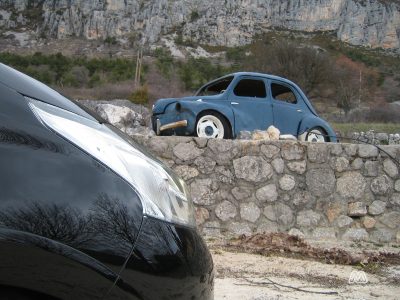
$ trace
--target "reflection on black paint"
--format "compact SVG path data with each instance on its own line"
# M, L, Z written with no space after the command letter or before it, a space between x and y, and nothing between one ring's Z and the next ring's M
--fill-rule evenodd
M132 248L138 232L136 217L123 202L116 198L111 198L105 194L101 194L93 203L87 214L85 214L67 204L61 205L44 203L39 201L27 203L25 206L17 208L11 207L3 208L0 212L0 225L7 228L30 233L66 244L66 245L77 248L86 248L91 246L95 242L113 245L117 242L116 247L123 245L128 249Z
M21 146L26 146L36 150L40 149L56 153L60 153L67 154L64 148L60 145L58 145L50 141L43 140L43 139L39 140L38 138L33 137L33 136L23 132L16 132L4 127L0 128L0 143L20 145Z
M0 212L0 224L8 228L30 233L58 241L73 247L81 247L91 239L90 226L90 218L86 217L76 209L72 208L68 205L62 206L54 204L49 204L37 202L32 202L21 208L7 208Z
M106 194L101 194L96 201L91 209L92 213L91 223L95 233L102 235L105 239L110 240L118 239L121 242L129 243L132 247L136 238L138 230L137 226L137 222L130 212L126 204L118 199L112 199Z

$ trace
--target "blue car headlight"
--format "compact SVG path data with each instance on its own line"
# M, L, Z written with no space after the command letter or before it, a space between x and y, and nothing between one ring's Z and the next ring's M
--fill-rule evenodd
M60 108L33 99L27 98L30 107L39 120L47 127L72 143L98 160L118 174L123 178L137 191L142 203L144 215L181 225L195 226L194 207L185 182L161 163L145 154L141 151L130 141L121 134L116 132L115 128L107 124L101 124Z

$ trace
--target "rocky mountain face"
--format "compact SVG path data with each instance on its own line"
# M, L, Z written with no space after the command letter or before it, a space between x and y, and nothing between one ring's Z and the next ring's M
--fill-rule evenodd
M400 1L374 0L286 0L282 1L262 0L121 0L0 0L0 30L14 30L28 25L39 36L46 36L60 39L70 36L84 37L88 39L94 39L110 37L127 38L139 38L142 42L153 43L159 40L163 35L177 33L183 38L211 45L237 46L249 43L255 35L276 28L308 32L327 31L336 33L339 39L352 44L398 50L400 46Z

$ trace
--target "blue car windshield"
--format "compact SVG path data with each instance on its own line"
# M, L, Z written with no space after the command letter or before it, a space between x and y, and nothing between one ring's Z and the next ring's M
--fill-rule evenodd
M196 96L208 96L220 94L224 92L228 87L232 81L234 77L235 76L228 76L216 81L206 85L199 90L195 95Z

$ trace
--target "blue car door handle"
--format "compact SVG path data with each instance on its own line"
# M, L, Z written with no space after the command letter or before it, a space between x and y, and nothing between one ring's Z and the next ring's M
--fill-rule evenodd
M297 109L297 112L302 112L302 110L301 109Z
M232 105L238 105L240 103L235 102L231 102Z

